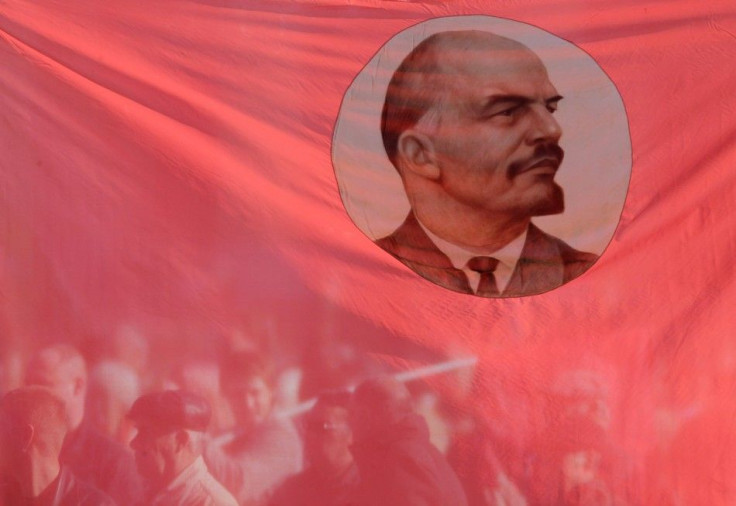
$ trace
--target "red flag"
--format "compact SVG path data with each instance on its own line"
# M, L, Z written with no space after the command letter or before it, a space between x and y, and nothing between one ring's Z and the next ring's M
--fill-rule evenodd
M150 366L164 373L191 357L215 355L241 341L256 341L274 353L281 368L301 364L305 397L366 372L351 369L356 354L384 357L397 368L471 356L480 358L470 388L456 375L438 377L429 383L454 409L477 421L484 461L497 463L527 502L559 500L560 455L574 454L586 434L596 443L606 494L626 504L731 504L734 500L731 396L736 386L731 302L736 294L733 271L734 119L735 9L731 2L564 2L545 0L500 3L366 2L112 2L4 1L0 21L1 60L0 325L4 390L19 384L23 357L43 344L68 339L84 349L93 362L108 355L114 343L131 343L131 335L142 336L151 350ZM346 92L373 58L401 58L381 48L400 31L434 18L473 15L517 21L591 57L619 95L630 133L631 175L605 173L617 151L586 159L602 166L583 167L570 145L563 166L577 163L587 179L566 179L565 191L582 197L575 211L590 225L604 207L608 229L594 226L576 247L600 254L596 264L575 280L540 295L490 299L454 292L423 279L372 242L384 234L366 235L333 167L333 136ZM567 131L603 150L616 118L602 117ZM361 199L381 197L360 174L353 182ZM367 150L360 160L385 163L384 153ZM611 202L582 199L587 191L614 197ZM570 405L587 421L571 426ZM317 371L305 364L334 365ZM378 138L377 123L369 135Z

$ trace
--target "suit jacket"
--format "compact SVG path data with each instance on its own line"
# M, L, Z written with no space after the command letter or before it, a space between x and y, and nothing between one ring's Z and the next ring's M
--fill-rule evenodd
M591 267L598 257L593 254L576 250L561 240L543 232L531 223L521 255L507 287L499 297L512 297L539 294L553 289L575 278ZM454 267L448 257L442 253L422 229L412 211L401 226L390 235L376 241L376 244L388 252L421 276L448 289L463 293L473 293L464 272Z

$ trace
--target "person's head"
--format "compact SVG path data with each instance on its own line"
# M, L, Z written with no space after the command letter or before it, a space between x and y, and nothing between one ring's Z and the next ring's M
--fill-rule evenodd
M349 424L349 409L351 397L348 392L330 392L320 396L315 406L304 418L304 430L305 452L309 464L320 472L327 473L339 473L348 467L354 460L350 448L353 442L352 431Z
M262 355L252 352L240 352L230 355L222 364L220 376L220 383L224 394L231 406L234 416L242 428L247 428L262 423L270 414L273 404L274 373L272 364Z
M212 409L212 418L209 428L209 432L216 434L231 428L234 422L231 408L228 401L224 398L220 384L220 363L214 359L184 361L174 370L169 380L170 388L181 389L188 391L200 396L208 401Z
M220 368L218 363L214 360L192 360L180 364L174 371L171 377L171 381L183 389L192 392L205 398L216 397L221 392L220 383Z
M130 445L134 452L136 464L139 473L148 483L152 490L157 490L165 486L201 454L201 438L208 425L211 414L210 407L206 401L188 392L177 390L169 390L144 395L137 399L131 408L128 416L136 426L137 433Z
M88 399L86 407L86 416L90 423L98 429L111 437L127 442L126 438L129 427L126 422L125 416L135 400L139 397L141 389L139 376L133 368L119 361L103 361L94 366L90 371L88 384Z
M86 395L87 391L87 372L85 360L76 348L70 345L64 344L59 344L42 349L33 356L27 366L25 384L45 387L52 391L57 397L63 401L69 421L70 428L75 429L80 425L84 417Z
M455 31L435 34L420 43L404 60L394 74L388 88L382 116L382 137L387 154L401 176L412 206L415 210L419 207L483 213L509 218L558 213L564 209L562 190L553 180L564 154L558 144L562 131L553 114L561 97L550 81L545 67L537 55L520 43L491 33L478 31Z
M36 464L58 465L58 459L68 428L64 405L62 401L46 388L33 386L13 390L6 394L0 402L0 469L22 481L29 465Z
M357 442L365 441L377 436L381 436L383 432L389 430L393 425L413 412L411 395L405 385L390 376L381 376L363 381L356 389L353 395L350 408L350 424Z

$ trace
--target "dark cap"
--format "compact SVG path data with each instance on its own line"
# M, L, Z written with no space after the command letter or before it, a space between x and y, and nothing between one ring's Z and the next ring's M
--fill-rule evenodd
M353 403L381 412L388 410L395 412L401 411L408 412L412 411L412 403L411 394L405 384L388 375L384 375L367 379L358 385L354 393L353 398Z
M205 431L210 420L211 410L207 401L189 392L178 390L168 390L144 395L136 399L127 416L136 423L146 423L167 429L185 429L197 431Z

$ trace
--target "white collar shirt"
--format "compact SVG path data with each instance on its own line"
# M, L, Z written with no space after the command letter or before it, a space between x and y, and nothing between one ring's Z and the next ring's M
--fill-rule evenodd
M447 256L454 267L463 271L473 292L477 291L480 280L480 273L474 271L468 267L468 261L472 258L480 256L493 257L499 261L494 273L495 280L500 293L502 293L508 285L521 255L526 239L528 231L528 227L518 236L500 249L493 251L485 251L479 250L471 251L455 244L449 242L435 235L417 220L424 231L441 252Z
M237 501L209 472L201 456L186 468L163 490L155 497L151 504L155 506L167 506L185 504L196 504L204 506L237 506Z

